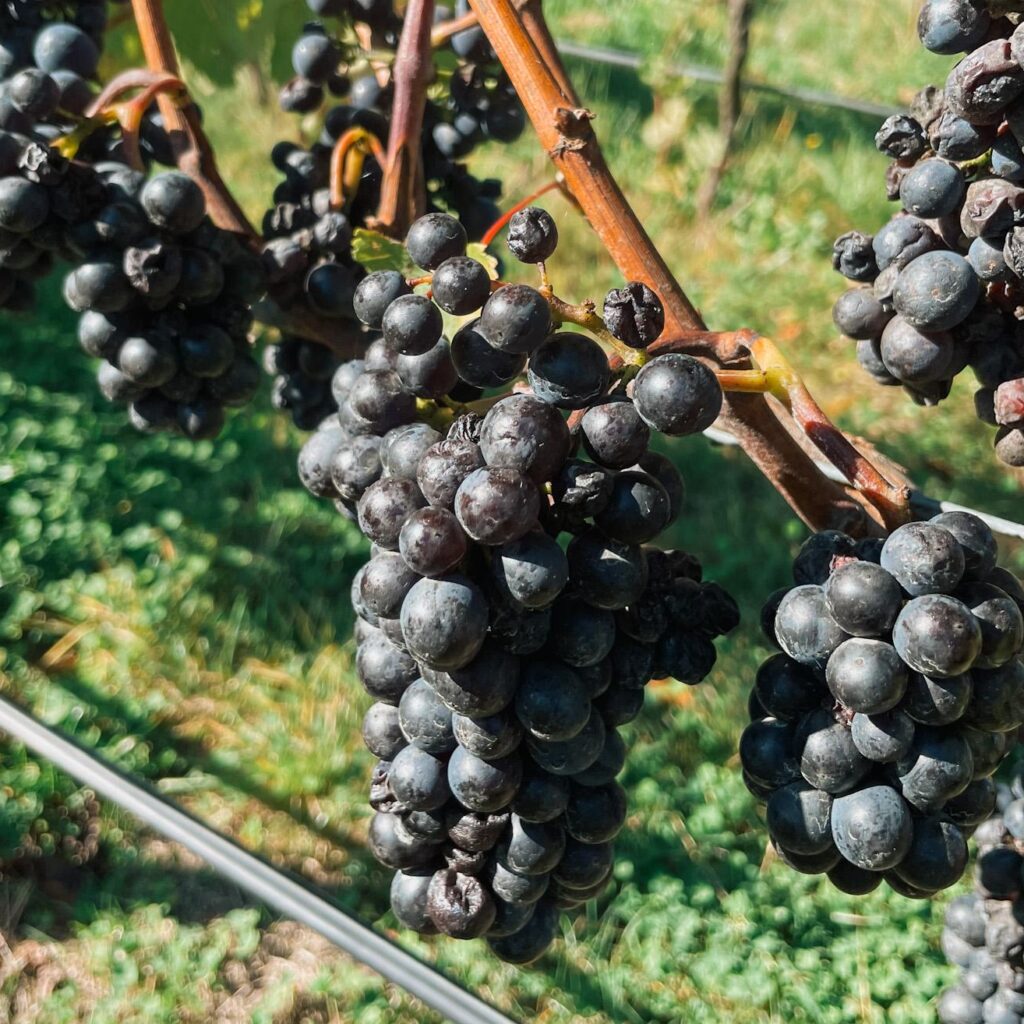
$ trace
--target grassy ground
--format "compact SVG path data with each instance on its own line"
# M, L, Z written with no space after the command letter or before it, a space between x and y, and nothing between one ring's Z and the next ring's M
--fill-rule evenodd
M323 885L346 907L390 930L385 876L365 853L367 756L356 728L367 701L350 673L348 583L364 551L354 531L296 487L292 466L299 437L264 404L237 417L216 445L137 437L99 400L54 291L37 320L5 322L0 397L0 677L3 689L270 859ZM531 971L501 967L476 944L401 940L514 1015L544 1022L916 1022L929 1019L929 1001L950 976L936 949L942 908L880 893L855 901L767 861L756 809L740 782L734 749L753 668L764 652L754 626L758 599L787 580L787 564L804 533L774 492L740 456L693 439L669 446L690 483L689 510L670 540L693 550L742 601L748 625L725 646L712 680L694 692L674 685L656 690L628 736L632 816L620 844L614 894ZM616 170L647 226L714 325L754 325L782 341L832 415L875 440L928 491L1019 519L1021 479L997 468L963 385L940 411L924 411L865 381L830 325L829 305L840 284L827 266L830 238L855 223L874 227L886 213L870 120L751 95L745 105L742 144L711 219L697 226L691 199L715 150L713 92L662 77L658 65L674 58L721 61L721 5L645 0L599 8L582 0L547 0L559 35L644 51L651 61L640 76L573 65ZM67 780L8 745L0 750L0 853L26 828L31 836L0 894L0 927L12 951L0 957L0 1021L106 1021L425 1022L436 1017L293 924L273 920L180 851L139 830L130 819L77 793ZM752 75L895 103L946 66L912 47L913 2L868 0L821 17L804 3L765 2L754 32ZM254 212L272 188L273 174L254 155L294 128L240 88L204 96L207 120L233 185ZM616 277L583 225L556 202L566 229L554 283L575 298L599 295ZM511 196L525 194L550 172L526 138L510 151L480 154L480 173L501 171Z

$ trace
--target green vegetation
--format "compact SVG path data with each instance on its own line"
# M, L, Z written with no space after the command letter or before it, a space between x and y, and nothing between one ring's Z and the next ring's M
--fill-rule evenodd
M366 699L350 671L348 586L362 552L356 532L299 488L293 469L299 436L264 403L235 417L215 444L137 436L97 394L55 288L43 317L5 321L0 397L0 678L2 690L270 859L323 885L346 907L388 928L386 875L363 849L369 767L357 730ZM767 861L755 805L741 784L735 751L752 672L764 649L756 627L758 600L783 582L804 529L742 456L693 439L669 447L688 479L690 510L671 540L692 550L743 601L746 623L703 688L653 687L644 714L627 732L632 817L622 839L612 904L528 972L499 965L479 944L408 940L411 947L515 1016L553 1022L915 1022L929 1019L928 1001L953 977L936 948L942 909L881 892L855 900ZM722 5L652 0L600 7L577 0L547 0L558 35L641 50L651 59L641 76L575 63L571 67L640 215L714 326L754 326L782 343L833 416L879 443L928 492L1019 519L1021 481L988 455L989 430L975 420L964 384L940 411L916 409L899 394L871 387L830 324L829 307L842 284L827 266L831 238L852 223L880 223L884 210L871 119L748 95L741 144L711 219L695 225L692 198L716 146L713 91L660 75L663 60L721 61ZM216 876L11 745L0 747L0 854L14 865L0 891L0 926L17 959L0 958L0 1018L18 1021L357 1021L361 1024L411 1024L436 1018L306 932L248 905ZM870 0L835 11L826 22L805 3L766 2L754 35L751 76L894 102L946 71L943 60L919 55L911 29L916 2ZM276 177L260 155L292 126L257 102L246 84L199 92L229 180L256 215ZM578 219L552 268L556 283L580 280L597 297L616 276ZM478 166L505 178L510 199L526 193L551 174L531 138L507 151L482 154Z

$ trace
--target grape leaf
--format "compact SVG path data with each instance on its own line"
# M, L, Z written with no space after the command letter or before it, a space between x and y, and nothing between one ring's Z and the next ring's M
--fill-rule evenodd
M498 261L480 242L473 242L468 245L466 255L484 266L491 280L498 280Z
M353 234L352 253L354 259L368 271L397 270L410 277L415 268L410 261L403 243L389 238L381 233L362 228L356 228Z

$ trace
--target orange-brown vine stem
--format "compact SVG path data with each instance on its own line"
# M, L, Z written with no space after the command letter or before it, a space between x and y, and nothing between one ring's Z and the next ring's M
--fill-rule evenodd
M203 190L211 219L222 228L245 235L255 241L257 234L220 176L212 150L200 124L197 108L190 102L181 105L164 93L156 98L179 168L191 176ZM146 62L151 71L179 76L179 67L173 43L160 0L130 0Z
M109 81L84 112L86 118L95 117L126 93L137 89L147 91L164 88L169 92L184 91L185 86L177 75L169 72L151 70L147 68L131 68L120 73ZM155 92L150 92L150 97L155 96Z
M354 194L355 188L349 178L354 177L356 186L361 174L347 173L346 168L349 158L357 153L361 157L370 152L383 168L386 158L382 145L375 135L363 128L357 127L348 130L338 139L332 151L329 177L330 199L333 208L340 209ZM360 158L358 168L361 173L362 162Z
M574 107L580 107L581 103L567 72L558 49L542 12L542 0L515 0L523 26L533 42L544 63L557 82L562 92L570 101Z
M393 237L403 238L409 226L425 209L426 196L421 164L423 120L427 89L434 72L431 34L435 4L433 0L409 0L393 67L394 94L391 123L379 206L375 225L380 231Z
M804 433L839 471L869 499L881 515L885 525L891 529L906 521L909 496L907 487L890 482L849 440L826 416L809 391L800 376L770 339L744 331L747 335L746 344L758 365L756 370L718 370L715 376L726 392L760 393L771 394L787 408Z
M550 39L539 6L528 0L531 30L524 24L524 9L514 0L468 0L519 95L539 137L614 262L627 280L643 281L659 295L666 310L666 339L677 339L689 332L707 331L703 321L644 230L608 168L590 123L593 116L559 85L558 76L542 54L545 39ZM839 528L860 534L875 529L884 516L865 495L852 493L825 477L815 465L813 459L784 422L762 395L728 395L722 423L739 439L746 453L800 517L814 529ZM720 365L749 365L745 352L721 334L695 338L689 351Z
M431 45L433 49L437 49L444 45L452 36L476 26L478 22L475 12L470 11L463 15L443 22L433 27L431 34Z

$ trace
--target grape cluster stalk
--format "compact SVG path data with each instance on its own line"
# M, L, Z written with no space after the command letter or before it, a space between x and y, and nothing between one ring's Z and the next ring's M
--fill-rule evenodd
M833 266L855 285L836 301L832 318L841 332L855 341L859 364L882 386L902 386L915 402L932 407L949 396L954 379L969 367L976 379L975 406L979 419L998 428L994 441L997 457L1011 466L1024 466L1024 177L1024 6L999 0L926 0L917 27L922 44L936 54L961 55L942 88L927 86L916 95L908 113L888 117L874 138L879 150L891 159L885 178L887 196L901 208L874 236L851 230L834 243Z
M941 947L948 961L961 969L959 983L942 993L937 1007L940 1024L1017 1024L1024 1016L1024 775L1018 774L1010 786L999 785L997 814L980 826L975 837L980 851L975 870L975 892L952 900L947 908Z
M1024 718L1024 588L1013 574L997 565L997 544L986 524L970 513L950 512L898 528L885 540L856 540L834 530L814 535L804 544L792 568L796 586L774 593L763 610L765 636L780 650L760 666L750 700L751 723L741 737L740 752L747 787L766 805L767 826L778 857L798 871L826 875L840 891L863 895L884 882L904 896L925 899L958 882L968 863L967 837L991 815L997 795L992 776L1015 742Z
M613 374L607 353L591 334L560 330L552 311L567 308L539 288L493 281L483 263L468 257L465 227L448 214L431 213L413 223L405 241L409 260L423 271L419 292L397 271L370 272L355 289L354 310L373 336L362 358L340 364L331 383L338 410L321 424L299 453L299 475L310 492L333 502L371 541L371 557L353 580L358 676L374 702L364 718L363 737L377 761L371 788L370 848L395 874L390 896L395 916L408 929L466 939L485 937L498 957L521 964L534 960L554 940L560 915L598 896L611 881L614 840L626 819L626 794L616 780L627 754L619 729L639 714L648 680L670 676L690 685L706 679L716 660L714 640L738 624L737 605L690 554L649 546L682 512L685 484L670 460L649 448L652 430L675 436L700 432L716 418L723 398L715 375L694 358L671 354L647 359L645 350L661 333L664 312L652 291L635 283L608 293L596 332L635 357L627 369ZM516 259L538 265L554 255L559 235L550 214L531 206L510 219L508 245ZM445 313L459 326L450 340L444 335Z

